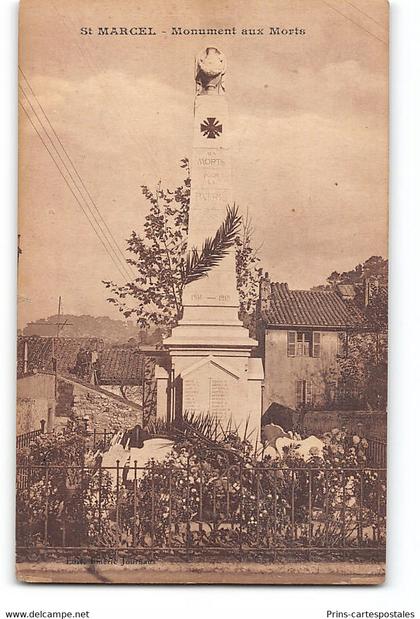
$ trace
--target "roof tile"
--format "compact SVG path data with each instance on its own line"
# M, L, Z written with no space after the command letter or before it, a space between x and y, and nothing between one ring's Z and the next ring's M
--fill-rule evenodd
M266 324L278 326L298 326L342 328L360 326L364 323L363 315L354 303L341 297L339 293L333 290L320 291L300 290L289 290L287 283L271 283L270 307L262 312L262 318Z
M60 374L74 374L76 370L77 355L80 350L97 350L100 369L99 380L101 384L117 385L140 384L143 377L143 363L145 367L144 372L146 379L151 378L154 372L154 364L153 360L134 348L105 348L102 340L94 338L66 338L62 337L54 339L54 353L57 360L57 369ZM27 343L27 361L28 373L35 370L53 372L52 360L53 352L52 338L36 336L22 336L18 338L17 363L18 376L23 375L24 365L24 343Z

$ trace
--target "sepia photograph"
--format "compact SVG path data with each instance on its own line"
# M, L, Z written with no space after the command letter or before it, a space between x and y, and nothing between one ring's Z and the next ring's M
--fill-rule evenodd
M310 584L378 585L384 582L387 532L388 286L388 3L375 0L198 1L22 0L19 18L19 177L16 472L16 579L32 583Z

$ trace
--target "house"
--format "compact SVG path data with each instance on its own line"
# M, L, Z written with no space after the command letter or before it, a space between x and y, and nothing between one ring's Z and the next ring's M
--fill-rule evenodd
M95 338L57 338L33 336L22 336L18 338L17 363L17 431L19 435L38 429L42 420L46 422L47 431L57 427L71 417L87 417L94 428L124 429L153 416L155 405L154 359L137 348L129 347L105 347L102 340Z
M22 376L18 376L17 385L17 395L16 432L17 436L23 435L37 430L42 428L48 431L53 430L56 404L54 375L41 373L35 373Z
M76 376L84 382L105 386L114 387L140 386L146 377L152 376L154 372L154 363L151 353L147 354L135 347L113 346L105 346L103 340L96 338L78 338L62 337L58 338L34 336L19 336L17 350L17 373L19 378L39 372L56 373L65 376Z
M97 338L78 338L62 337L58 338L35 336L19 336L17 342L17 372L18 378L37 372L52 372L56 371L63 374L74 373L77 365L77 357L82 349L91 352L97 352L104 349L104 345L103 341Z
M267 275L260 281L260 295L257 311L257 335L265 369L265 381L263 401L263 412L267 411L274 405L297 411L331 408L337 400L337 355L345 354L346 338L350 332L362 328L364 323L363 315L354 303L354 290L352 285L340 285L330 290L291 290L286 283L271 283Z

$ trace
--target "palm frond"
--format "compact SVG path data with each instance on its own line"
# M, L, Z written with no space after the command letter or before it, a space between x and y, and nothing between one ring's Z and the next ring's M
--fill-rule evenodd
M228 206L226 217L213 238L206 238L200 252L194 247L187 253L185 269L182 274L182 280L184 285L197 280L206 275L214 267L227 255L229 250L234 244L241 222L241 217L238 213L238 209L234 203L233 207Z

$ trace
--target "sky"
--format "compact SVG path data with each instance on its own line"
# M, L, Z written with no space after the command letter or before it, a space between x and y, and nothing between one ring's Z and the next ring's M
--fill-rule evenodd
M381 0L295 0L291 1L199 0L92 1L22 0L20 18L20 65L27 80L20 81L28 96L28 82L122 250L132 230L140 232L148 206L139 186L146 184L153 188L160 179L165 186L174 187L184 178L178 161L191 154L194 92L194 58L201 49L212 44L222 50L227 58L226 87L231 119L231 151L235 202L252 216L262 267L274 281L286 281L291 288L308 288L323 282L332 271L348 270L370 256L387 254L388 109L387 104L387 4ZM124 283L25 114L20 109L19 188L19 225L22 252L19 267L19 325L56 313L59 294L66 313L122 317L107 301L102 279ZM264 36L171 36L172 26L187 28L264 28ZM80 27L117 26L151 26L159 33L155 36L81 36ZM270 26L305 29L306 35L268 36Z

